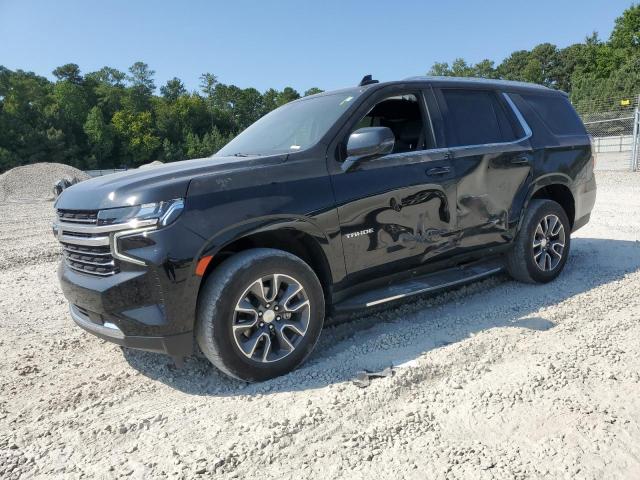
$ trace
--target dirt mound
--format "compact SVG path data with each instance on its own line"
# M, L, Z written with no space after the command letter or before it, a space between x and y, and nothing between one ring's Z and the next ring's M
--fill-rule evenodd
M144 164L138 167L139 169L143 169L152 168L164 165L164 164L162 161L156 160L149 163L145 164Z
M67 179L72 183L76 183L90 178L87 174L74 167L57 163L38 163L14 168L0 175L0 201L43 200L54 200L53 186L61 179Z

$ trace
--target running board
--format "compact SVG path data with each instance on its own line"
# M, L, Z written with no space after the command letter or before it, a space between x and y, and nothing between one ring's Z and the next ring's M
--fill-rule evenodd
M411 278L403 282L392 284L385 287L380 287L348 298L334 305L334 311L338 314L377 306L422 294L430 293L476 281L497 273L503 270L504 266L502 260L494 259L489 261L477 262L432 273L417 277Z

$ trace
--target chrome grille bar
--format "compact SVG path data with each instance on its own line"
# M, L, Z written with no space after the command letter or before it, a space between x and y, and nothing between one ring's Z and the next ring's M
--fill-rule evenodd
M103 273L103 272L88 271L84 269L80 268L78 268L68 263L67 262L68 267L74 271L86 274L102 276L110 276L115 274L119 272L116 270L111 271Z
M77 263L82 263L84 264L105 267L112 267L116 265L113 259L109 260L107 256L107 261L103 262L98 262L82 259L75 258L71 256L66 252L64 252L65 257L72 262Z
M87 237L78 237L66 235L65 236L63 232L58 234L58 239L60 242L78 245L87 246L109 246L109 236Z
M63 249L68 252L84 255L99 256L111 256L111 252L110 251L104 252L98 252L85 250L81 250L77 249L65 244L62 244Z
M85 225L65 222L61 221L56 223L54 227L66 232L84 233L91 234L107 233L116 231L139 228L154 225L158 222L155 218L151 220L134 221L122 224L98 225Z

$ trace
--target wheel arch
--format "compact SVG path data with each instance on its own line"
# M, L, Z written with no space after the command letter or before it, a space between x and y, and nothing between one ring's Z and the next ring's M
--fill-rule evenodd
M555 201L561 206L567 215L572 229L574 224L576 211L575 198L570 186L570 179L563 176L551 176L540 179L532 186L530 195L529 195L526 206L526 208L533 199L546 199ZM521 220L524 216L525 208L522 213Z
M566 185L560 184L553 184L542 187L535 191L530 200L537 199L548 199L557 202L563 209L567 215L571 226L573 228L575 217L575 200L571 191Z
M201 276L199 291L208 276L223 262L235 254L252 248L271 248L288 252L298 257L310 266L320 281L325 297L325 301L330 302L331 288L335 273L332 268L329 256L335 255L326 236L315 225L310 222L298 219L287 221L278 221L251 227L246 226L236 233L226 232L224 240L219 238L209 241L198 258L210 256L211 258Z

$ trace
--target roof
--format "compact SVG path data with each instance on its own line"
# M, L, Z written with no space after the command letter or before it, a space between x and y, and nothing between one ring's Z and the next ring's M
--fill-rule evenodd
M503 89L516 90L527 90L548 93L558 93L567 95L565 92L547 87L543 85L528 82L505 80L470 77L436 76L413 76L402 80L405 82L423 82L443 84L452 84L462 86L468 86L479 85Z
M297 101L319 96L339 94L353 94L357 96L369 89L375 89L383 86L404 84L413 82L420 83L448 84L452 86L470 86L479 85L514 91L534 91L552 94L558 94L567 95L565 92L534 83L518 81L492 79L472 77L436 76L413 76L401 80L389 81L369 84L364 86L357 86L334 90L327 91L317 94L311 96L303 97Z

